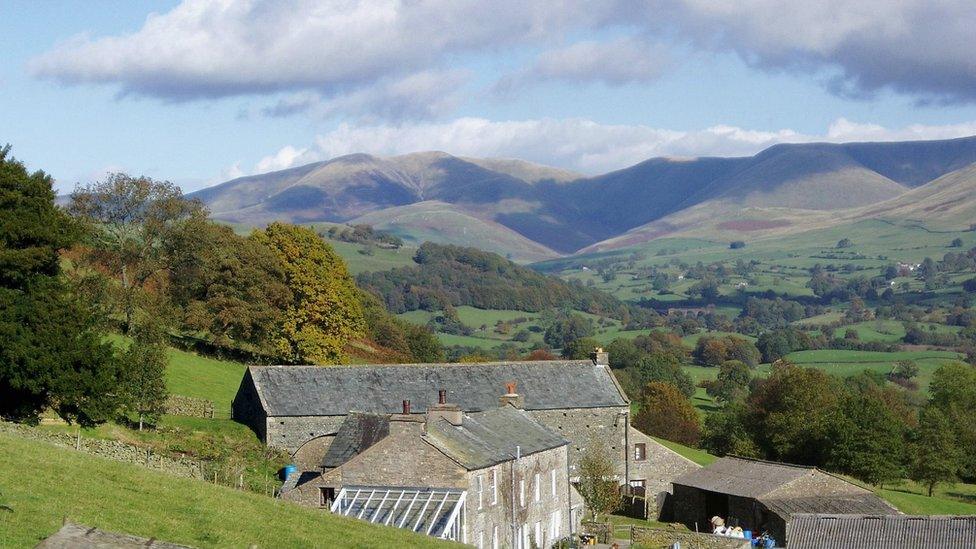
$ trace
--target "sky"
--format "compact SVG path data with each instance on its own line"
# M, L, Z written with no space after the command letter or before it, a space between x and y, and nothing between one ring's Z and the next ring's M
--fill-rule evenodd
M60 193L118 171L173 181L189 192L236 177L280 169L360 151L385 156L435 149L458 155L518 158L592 174L619 169L652 157L740 156L783 142L942 139L976 134L976 6L971 0L584 0L370 0L54 1L0 0L0 144L10 143L14 157L53 175Z

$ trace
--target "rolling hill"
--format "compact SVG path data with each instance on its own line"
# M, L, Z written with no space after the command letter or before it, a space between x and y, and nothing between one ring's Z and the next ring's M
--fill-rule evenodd
M272 220L368 223L411 239L479 246L525 262L584 251L612 249L664 236L692 236L709 238L758 237L801 231L873 216L921 216L927 211L913 206L921 199L936 201L948 191L926 191L930 182L964 170L976 161L976 136L952 140L889 143L807 144L779 144L748 158L655 158L618 171L593 177L513 159L458 158L442 152L423 152L387 158L356 154L282 171L236 179L193 194L208 205L216 219L259 226ZM973 200L965 191L953 191L960 200ZM968 207L957 204L951 209L964 216Z

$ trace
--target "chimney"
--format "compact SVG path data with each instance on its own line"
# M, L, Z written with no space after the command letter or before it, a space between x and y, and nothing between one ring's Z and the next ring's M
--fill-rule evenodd
M410 400L403 400L402 403L402 413L406 415L411 413L411 404Z
M441 417L453 425L458 426L462 424L463 413L459 405L447 403L447 391L441 388L438 392L438 403L433 405L428 406L426 417L428 423Z
M592 353L591 351L590 357L594 364L597 365L609 366L609 354L601 347L596 347Z
M500 406L511 405L519 409L524 409L524 397L518 394L516 390L517 385L515 381L510 381L505 384L506 389L506 393L499 397Z

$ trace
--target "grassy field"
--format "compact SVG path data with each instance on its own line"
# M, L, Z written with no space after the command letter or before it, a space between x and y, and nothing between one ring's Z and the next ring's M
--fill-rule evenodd
M653 437L656 441L682 456L702 466L707 466L719 458L702 450L685 446L678 443L659 438Z
M252 544L262 547L423 547L449 546L427 537L392 528L375 526L282 502L263 496L193 480L176 478L136 466L97 458L47 444L0 433L0 491L2 502L13 509L13 513L0 513L0 547L29 548L60 528L63 517L90 526L200 547L246 547Z
M934 371L947 362L960 359L958 353L943 351L913 351L885 352L830 350L812 350L791 353L785 357L798 365L822 369L835 376L844 377L855 375L865 370L869 370L884 374L890 372L896 362L902 360L914 360L919 368L919 374L916 380L922 390L926 389ZM758 372L763 373L768 372L768 367L760 367Z
M239 387L245 368L242 363L212 359L192 353L171 348L168 352L169 362L166 372L168 390L174 394L192 397L209 399L214 402L215 416L219 418L229 418L231 403Z

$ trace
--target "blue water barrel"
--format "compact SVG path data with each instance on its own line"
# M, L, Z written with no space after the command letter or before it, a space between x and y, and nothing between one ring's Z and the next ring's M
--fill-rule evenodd
M293 474L297 471L297 467L293 464L288 464L283 467L281 471L281 476L283 480L287 481L290 477Z

